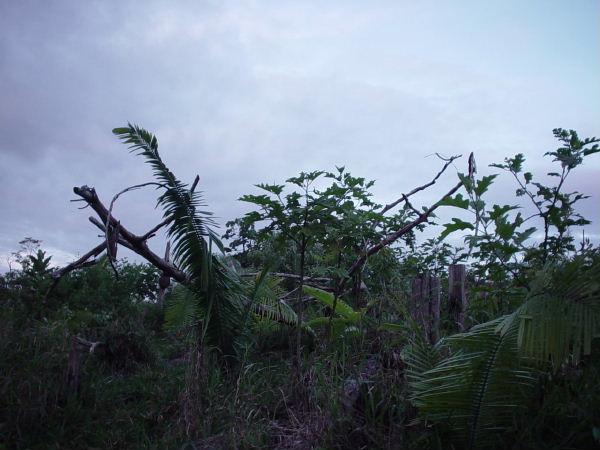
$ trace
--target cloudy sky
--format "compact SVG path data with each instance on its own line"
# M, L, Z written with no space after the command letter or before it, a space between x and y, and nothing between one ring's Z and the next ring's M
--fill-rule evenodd
M25 235L40 239L61 264L99 242L96 230L87 221L90 210L78 210L71 187L86 184L94 187L106 202L123 187L151 180L149 168L117 142L110 130L131 121L157 133L164 160L181 179L190 181L199 173L206 199L221 223L245 213L247 206L235 200L259 182L279 182L304 170L329 169L343 164L354 174L377 180L374 191L382 204L428 180L440 166L431 154L475 153L481 174L489 173L488 164L521 151L535 175L552 169L543 152L556 148L551 132L554 127L574 128L583 136L600 135L600 1L420 1L358 2L344 1L246 2L190 1L103 2L2 0L0 8L0 270L7 265L4 257ZM131 193L117 204L114 214L133 231L141 232L155 224L161 215L153 209L155 191ZM585 233L599 235L600 155L596 156L571 179L570 187L597 197L581 205L584 214L595 221ZM498 202L513 202L514 187L509 177L503 174L490 195ZM427 205L456 181L454 168L431 190L414 202Z

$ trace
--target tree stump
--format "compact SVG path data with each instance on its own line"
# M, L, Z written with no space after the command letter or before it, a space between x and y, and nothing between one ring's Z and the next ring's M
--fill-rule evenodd
M441 284L439 278L427 274L416 278L412 280L411 310L411 314L414 320L423 327L424 337L432 344L436 342L439 338L440 304L440 298Z

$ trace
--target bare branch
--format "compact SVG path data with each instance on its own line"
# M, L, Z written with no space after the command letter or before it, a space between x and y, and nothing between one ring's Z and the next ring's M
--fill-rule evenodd
M56 270L52 274L52 278L55 280L59 279L67 273L82 267L82 265L88 263L90 258L98 256L101 252L105 250L106 246L106 242L103 242L85 254L80 258L64 267Z
M97 227L104 233L105 233L105 229L106 231L104 224L99 221L99 220L92 216L91 215L88 219L89 221Z
M118 243L123 246L134 252L136 252L136 251L132 245L127 241L121 237L118 238Z
M369 248L362 255L357 258L348 271L347 278L341 280L339 291L341 291L347 279L353 276L365 263L368 257L375 254L385 247L388 246L404 235L408 233L422 223L426 222L431 215L438 207L442 205L443 201L459 190L463 184L461 180L439 200L429 208L420 213L416 219L395 232L388 235L378 243ZM474 158L472 152L469 158L469 178L473 175L475 169ZM438 174L431 183L428 183L429 186L433 184L446 167L457 157L452 157L445 165L443 169ZM419 187L410 192L413 193L423 189Z
M91 250L75 261L59 269L54 270L52 273L53 282L44 295L43 304L47 303L48 297L63 276L72 271L93 265L97 263L95 259L90 261L90 258L95 258L106 249L106 242L102 242Z
M154 236L157 231L161 228L167 225L175 219L172 217L168 217L168 218L164 220L160 223L147 232L140 236L141 241L142 240L146 240Z
M403 194L403 198L405 202L405 203L411 210L417 214L417 216L421 214L421 212L416 209L411 203L406 195Z
M106 223L117 228L119 233L119 243L127 247L148 261L148 262L167 274L172 278L179 282L184 283L187 278L185 273L175 267L172 263L168 262L150 250L145 240L131 232L116 220L114 216L109 216L109 211L99 199L94 189L87 186L82 186L73 188L75 193L85 200L96 213L106 229ZM96 220L89 220L97 226Z
M139 189L148 186L164 187L163 184L155 182L148 182L125 188L114 196L109 206L108 213L105 222L105 235L107 247L107 253L110 264L117 278L118 278L118 273L114 263L116 256L116 241L118 237L119 222L113 229L110 223L112 214L112 210L118 197L127 192Z
M396 206L403 201L407 201L407 199L416 193L428 188L429 187L434 185L439 178L445 171L454 161L463 155L457 155L446 158L441 157L440 155L436 153L436 156L446 162L442 168L435 176L431 181L421 186L419 186L412 190L407 194L402 194L402 196L395 201L385 206L380 212L380 214L384 214Z

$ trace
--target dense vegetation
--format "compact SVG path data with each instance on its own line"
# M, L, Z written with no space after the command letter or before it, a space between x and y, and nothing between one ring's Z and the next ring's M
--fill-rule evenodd
M195 184L180 182L162 161L155 136L132 125L113 131L151 165L161 193L158 203L165 215L174 266L184 274L168 288L163 302L158 283L161 273L155 266L118 260L114 251L57 279L52 261L35 239L25 238L13 256L11 270L0 277L0 449L127 448L221 449L232 448L354 449L359 448L458 448L572 449L592 448L600 443L600 350L600 249L585 239L575 240L574 231L589 223L575 208L585 194L564 191L569 174L600 150L596 139L580 139L574 131L554 129L560 148L547 154L558 169L542 177L526 171L524 156L517 155L493 166L513 176L521 205L489 204L496 174L477 177L472 159L468 173L458 173L458 185L433 205L417 209L408 198L435 183L439 176L387 206L377 204L370 191L374 182L349 174L345 168L303 173L280 184L257 184L260 193L244 195L241 200L254 206L251 212L228 223L222 244ZM415 311L412 280L425 275L439 280L441 318L428 333ZM467 307L457 315L448 301L448 267L452 264L467 265ZM435 220L434 210L444 207L458 212L437 238L422 241L418 233ZM448 239L462 232L464 247L451 246ZM107 242L119 233L118 225L107 231ZM532 216L524 217L519 206L532 207ZM443 159L443 172L456 158Z

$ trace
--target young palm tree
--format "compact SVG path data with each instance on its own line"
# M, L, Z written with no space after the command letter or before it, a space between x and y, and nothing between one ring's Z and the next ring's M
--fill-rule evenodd
M212 229L214 225L211 212L205 211L201 193L178 179L167 167L159 154L157 137L138 126L128 123L128 127L114 128L113 133L129 146L130 150L146 158L153 170L154 176L164 189L158 200L158 205L164 209L164 219L170 219L168 236L172 243L174 265L187 274L187 279L171 310L170 317L172 321L198 324L198 338L200 344L215 348L223 355L234 355L236 341L243 333L249 312L254 312L291 325L297 325L297 319L292 310L277 302L267 301L266 297L253 298L252 293L262 292L259 288L253 289L250 294L238 274L226 264L220 255L213 253L214 248L222 253L223 247L219 238Z

